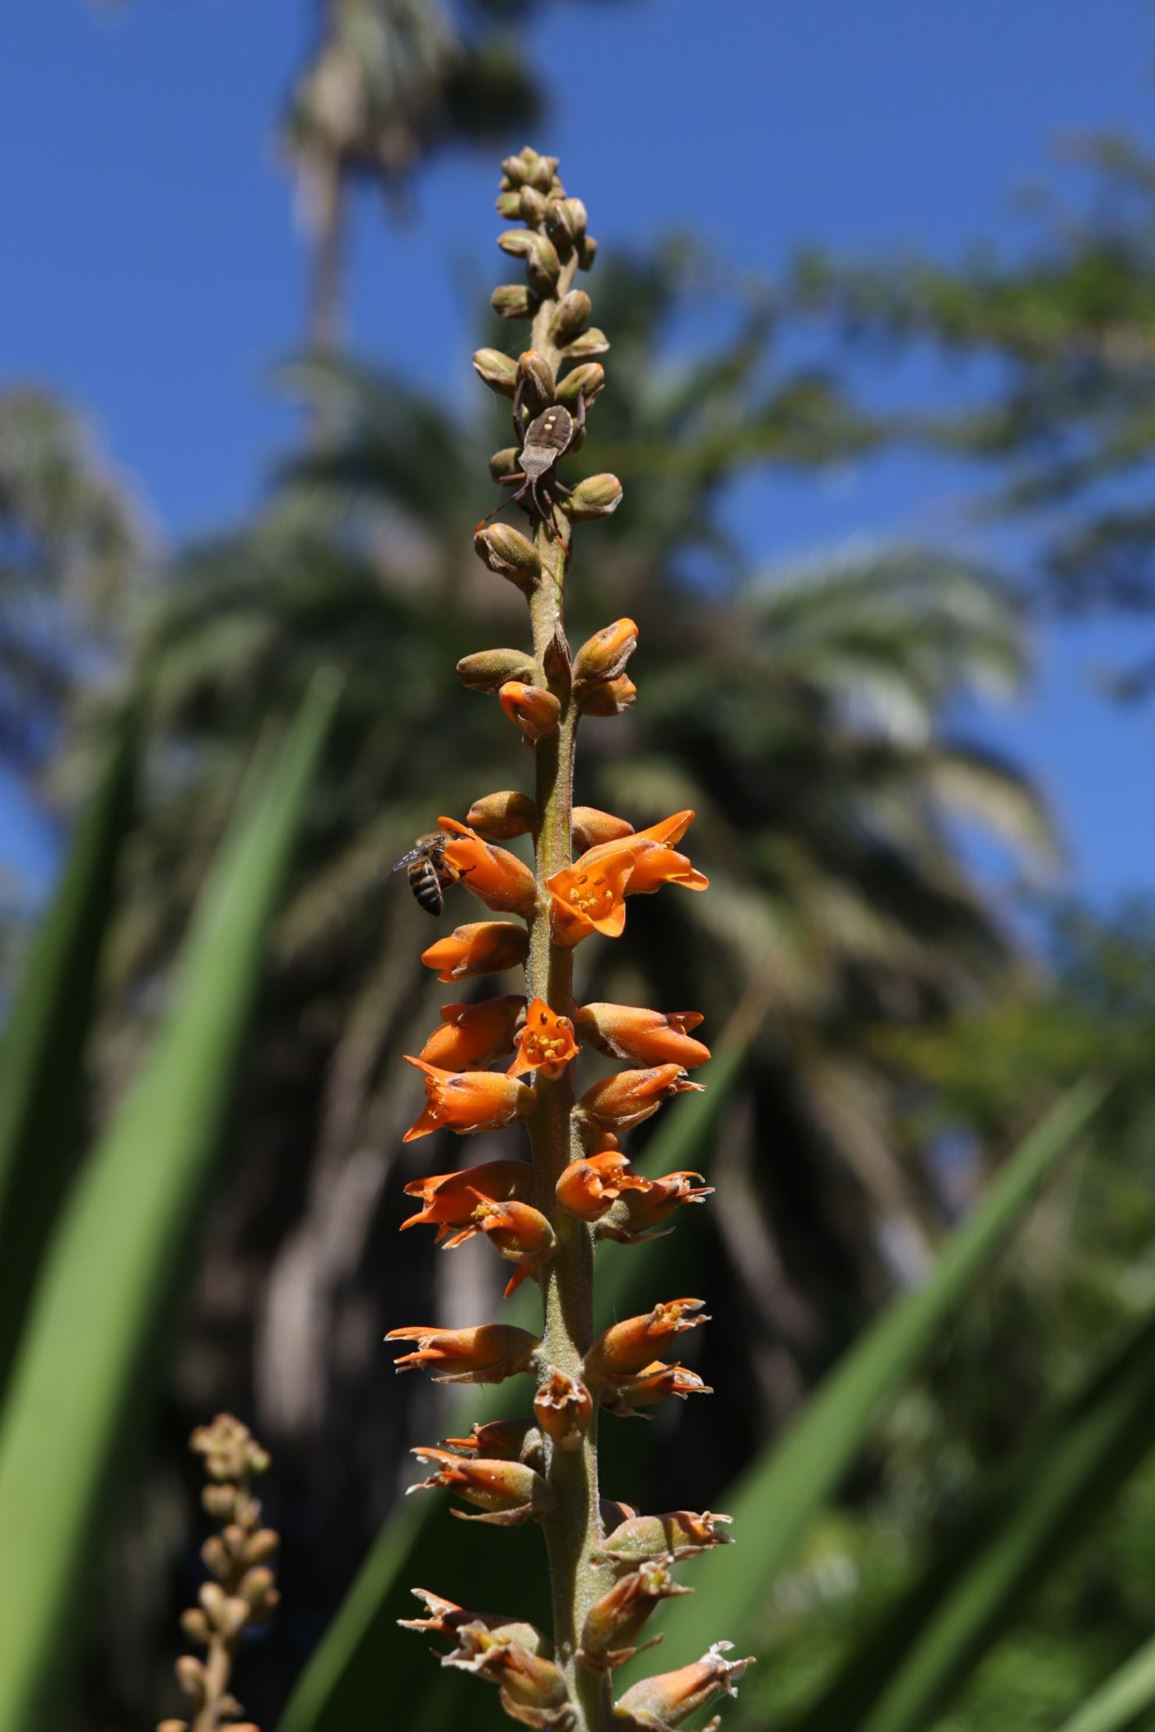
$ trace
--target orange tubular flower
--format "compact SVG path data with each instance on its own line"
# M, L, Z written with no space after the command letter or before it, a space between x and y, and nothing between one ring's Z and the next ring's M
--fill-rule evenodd
M594 1670L609 1671L635 1657L642 1649L635 1641L652 1612L662 1600L693 1591L673 1582L666 1560L647 1560L637 1569L621 1578L590 1610L583 1626L580 1654L583 1663Z
M623 1197L612 1218L600 1223L599 1234L623 1243L640 1243L665 1221L679 1207L685 1204L701 1204L708 1195L713 1195L713 1188L705 1185L701 1174L681 1170L654 1180L642 1180Z
M697 1711L723 1694L737 1696L736 1683L754 1661L754 1656L731 1662L724 1657L734 1646L729 1642L716 1642L699 1661L673 1671L642 1680L627 1690L615 1705L615 1716L656 1732L677 1727Z
M571 816L573 846L580 854L607 842L621 839L634 833L633 825L621 818L592 807L574 806Z
M467 889L494 910L527 916L533 913L537 899L537 888L533 873L517 856L488 842L467 826L451 818L442 816L438 820L439 827L448 838L442 849L443 866Z
M553 694L539 687L512 680L501 685L498 694L503 710L518 726L527 740L534 744L557 732L560 715L560 702Z
M610 1411L620 1415L630 1415L670 1397L685 1399L692 1394L709 1394L713 1391L697 1374L678 1363L668 1364L659 1360L651 1363L634 1376L618 1378L602 1386L600 1392L603 1405Z
M443 1658L442 1663L470 1672L499 1686L499 1699L506 1714L517 1722L536 1728L565 1728L573 1724L574 1712L564 1674L554 1662L540 1657L517 1640L503 1640L499 1632L489 1632L479 1625L466 1624L458 1632L458 1648Z
M526 1002L522 995L506 995L474 1004L455 1003L444 1006L440 1012L442 1025L430 1035L419 1056L422 1060L447 1071L481 1070L514 1049L514 1029Z
M406 1143L445 1127L463 1135L502 1128L522 1112L528 1097L525 1087L513 1079L491 1071L469 1071L456 1073L441 1069L411 1055L406 1055L406 1060L424 1073L427 1100L423 1111L401 1140Z
M649 1313L629 1318L606 1329L592 1345L585 1359L585 1374L597 1382L632 1376L650 1367L654 1352L673 1336L694 1329L710 1320L706 1315L701 1315L704 1301L692 1298L682 1298L657 1304Z
M703 1085L693 1083L681 1066L671 1063L643 1069L622 1071L603 1079L584 1092L576 1110L581 1119L596 1126L624 1130L633 1127L656 1112L664 1100L682 1092L703 1092Z
M458 926L452 934L439 940L422 952L421 962L438 973L439 980L448 983L466 976L488 974L524 964L528 953L528 931L514 923L486 921Z
M526 1646L535 1647L543 1641L540 1632L524 1621L503 1615L475 1612L428 1590L413 1588L411 1592L426 1608L426 1617L398 1621L399 1627L425 1633L455 1636L464 1624L477 1625L489 1633L500 1632L504 1639L523 1641Z
M390 1331L384 1339L417 1342L416 1350L402 1356L396 1363L395 1370L399 1372L420 1367L441 1372L434 1380L440 1382L496 1383L529 1369L541 1344L540 1340L527 1331L511 1325L481 1325L457 1330L426 1326L408 1326Z
M580 1049L574 1037L574 1026L571 1020L554 1012L542 998L535 998L527 1008L525 1027L516 1037L518 1056L507 1074L516 1078L535 1071L552 1080L559 1078Z
M592 686L585 691L580 700L581 714L592 717L606 717L620 714L633 705L637 695L637 687L629 677L623 674L617 678Z
M593 1413L593 1399L585 1385L553 1366L549 1383L539 1388L534 1405L534 1412L542 1432L549 1436L559 1450L569 1454L580 1448Z
M576 864L545 880L552 897L552 937L556 944L571 948L596 932L608 937L620 937L625 925L625 893L636 861L629 854L622 853L588 867L584 864L590 855L583 855ZM626 838L621 846L626 846L634 840Z
M596 1559L635 1568L644 1559L680 1560L700 1554L719 1545L734 1543L725 1528L732 1523L732 1517L707 1511L700 1514L692 1511L678 1510L659 1515L637 1516L626 1520L609 1533L599 1549Z
M411 1451L423 1464L434 1466L435 1470L430 1478L409 1488L409 1492L446 1487L500 1520L498 1525L517 1525L543 1513L550 1501L546 1482L534 1469L520 1462L498 1459L466 1458L438 1448L421 1446Z
M472 1215L473 1229L486 1233L503 1257L518 1266L505 1289L505 1297L509 1296L529 1277L537 1277L556 1244L553 1229L546 1217L530 1205L515 1201L497 1202L481 1197ZM463 1234L449 1242L451 1248L469 1234Z
M479 1200L487 1198L499 1203L527 1197L532 1189L532 1167L530 1163L511 1159L485 1163L453 1173L430 1176L412 1181L404 1187L405 1195L421 1198L423 1208L400 1224L402 1231L419 1224L434 1224L438 1226L437 1242L441 1242L453 1229L466 1228L465 1238L482 1229L473 1223Z
M605 1150L597 1154L570 1163L558 1179L555 1190L559 1203L570 1213L587 1222L597 1222L628 1189L644 1192L651 1182L631 1172L628 1158L618 1150Z
M708 1061L711 1055L708 1046L692 1038L689 1031L699 1026L703 1019L699 1012L663 1013L646 1008L607 1003L593 1003L579 1007L575 1014L575 1028L583 1041L614 1057L634 1060L643 1065L675 1064L689 1070Z
M708 888L708 879L694 869L688 858L675 850L674 844L680 841L695 815L692 809L686 809L621 841L611 841L589 850L575 865L587 869L604 865L619 851L627 851L634 862L627 894L650 893L668 882L681 884L685 888L700 891Z
M540 1442L532 1421L526 1418L474 1423L468 1438L454 1437L443 1440L444 1444L459 1452L506 1460L530 1459Z

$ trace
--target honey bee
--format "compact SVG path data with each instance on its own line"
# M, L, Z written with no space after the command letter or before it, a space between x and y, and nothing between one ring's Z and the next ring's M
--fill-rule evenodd
M443 886L453 878L444 865L445 836L438 831L418 838L414 847L394 864L393 871L406 869L409 886L418 905L433 917L439 917L443 911L444 903Z

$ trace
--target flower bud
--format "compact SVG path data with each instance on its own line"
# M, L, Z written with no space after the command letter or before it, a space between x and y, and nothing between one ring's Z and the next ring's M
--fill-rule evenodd
M716 1642L699 1661L680 1669L651 1677L631 1686L615 1704L615 1716L641 1726L653 1728L676 1728L698 1710L724 1693L736 1697L736 1682L754 1661L753 1655L733 1663L723 1657L734 1645L728 1642Z
M190 1641L202 1645L207 1645L211 1634L208 1621L202 1608L187 1608L180 1616L180 1626L184 1634Z
M275 1579L272 1571L264 1566L257 1566L246 1571L239 1585L239 1594L253 1611L269 1610L276 1599Z
M560 1175L555 1188L558 1201L567 1212L589 1223L599 1221L628 1189L647 1189L651 1181L632 1172L628 1158L618 1150L607 1150L571 1162Z
M465 821L477 832L493 840L508 840L532 832L536 825L537 817L536 805L531 798L517 791L507 790L487 795L471 804Z
M524 963L528 952L528 934L525 927L509 922L484 921L460 926L450 935L437 941L422 953L421 960L425 966L438 971L438 977L444 984L468 976L498 972Z
M572 813L572 836L574 849L580 854L593 847L612 840L619 840L633 833L633 826L626 820L595 808L584 806L574 806Z
M609 1056L638 1062L644 1065L674 1063L690 1070L708 1061L711 1055L709 1047L689 1034L704 1020L699 1012L663 1013L642 1007L596 1002L579 1007L575 1013L575 1027L583 1041L587 1041Z
M399 1372L420 1367L439 1372L433 1381L448 1382L496 1383L529 1369L542 1342L524 1329L509 1325L482 1325L463 1329L447 1329L430 1326L409 1326L391 1331L384 1337L388 1341L416 1341L416 1350L401 1356L394 1369Z
M504 319L527 319L532 318L537 309L538 301L525 284L507 284L496 287L491 296L491 304L498 316Z
M613 1529L599 1548L595 1561L605 1561L634 1568L645 1559L664 1559L677 1561L696 1555L719 1545L732 1543L732 1537L723 1529L732 1522L732 1517L708 1512L699 1513L679 1510L664 1514L632 1517Z
M156 1732L189 1732L189 1723L184 1720L167 1718L157 1724Z
M628 676L623 675L614 680L608 681L587 690L580 703L580 710L583 715L594 717L606 717L620 715L630 708L636 699L637 687Z
M536 665L531 657L521 650L501 648L475 652L462 658L456 665L457 676L468 689L486 693L498 693L503 685L510 681L532 682L536 672Z
M550 323L549 334L550 341L560 349L577 338L588 322L593 307L589 296L584 290L570 290L559 301Z
M191 1701L199 1707L205 1701L207 1693L207 1679L204 1665L193 1656L181 1656L175 1663L175 1671L177 1682L182 1692Z
M546 215L546 228L560 248L567 252L584 232L587 220L586 210L581 200L574 198L559 198L550 202Z
M545 234L523 229L511 229L503 232L498 238L498 245L506 254L524 259L530 286L537 294L550 294L556 284L561 267L557 251L552 242Z
M499 689L498 695L504 711L519 727L528 741L536 743L557 731L561 708L559 700L552 694L536 686L517 680L507 680Z
M516 392L517 378L516 363L511 357L496 349L482 348L474 353L473 365L480 378L495 392L512 398Z
M227 1596L218 1582L201 1584L198 1595L199 1602L210 1625L215 1629L220 1629L226 1614Z
M279 1533L270 1528L263 1528L250 1536L244 1550L245 1561L249 1564L263 1563L277 1553L280 1543Z
M603 628L587 640L578 651L574 661L573 673L575 685L588 685L603 681L613 680L623 673L630 658L637 647L638 627L631 618L622 618Z
M519 356L517 365L519 381L523 387L523 397L534 414L546 408L554 401L556 384L554 370L542 354L529 348Z
M201 1548L201 1558L207 1569L218 1578L224 1578L232 1569L232 1562L225 1544L219 1535L213 1534L206 1539Z
M492 454L489 464L491 478L499 484L504 485L519 482L524 478L520 466L520 450L516 447L506 447Z
M587 405L592 404L600 394L605 384L605 369L599 362L591 361L573 368L557 385L556 400L569 408L575 407L579 396L584 396Z
M674 1583L665 1560L647 1560L638 1569L623 1577L589 1610L583 1627L580 1654L583 1663L594 1670L608 1671L626 1663L642 1650L636 1640L656 1606L664 1599L688 1593L693 1590Z
M410 1591L425 1606L427 1615L422 1618L398 1621L399 1627L432 1634L455 1635L465 1625L477 1625L499 1641L518 1642L532 1653L537 1653L544 1644L543 1635L532 1625L505 1615L481 1613L463 1608L457 1604L427 1590L415 1588Z
M535 186L523 186L519 193L519 214L523 222L534 229L542 225L547 209L547 202L543 192Z
M474 538L475 551L489 569L511 581L527 595L531 595L540 577L541 561L533 543L522 533L512 526L494 523L478 530Z
M580 1448L592 1417L593 1400L586 1386L555 1367L551 1367L550 1382L539 1388L534 1404L534 1412L541 1430L552 1439L557 1449L569 1454Z
M678 1171L653 1179L646 1179L643 1185L622 1198L599 1223L599 1236L630 1244L643 1242L682 1205L702 1203L714 1190L705 1184L702 1174L690 1171Z
M528 1277L539 1278L543 1266L552 1254L555 1244L555 1235L548 1218L529 1204L512 1200L501 1202L482 1197L478 1200L471 1216L472 1225L489 1238L504 1258L517 1266L506 1286L504 1296L509 1298Z
M521 208L519 192L509 189L499 193L495 201L495 208L500 216L510 220L515 220L519 217Z
M579 267L583 270L588 271L592 268L596 258L598 244L595 238L587 234L581 237L577 244L577 248Z
M218 1520L228 1520L232 1514L237 1500L237 1489L234 1484L206 1484L201 1493L201 1504L206 1513Z
M529 147L525 147L521 153L502 160L501 165L504 176L511 188L518 189L528 182L539 160L537 153Z
M564 503L567 514L575 521L590 521L612 515L621 502L623 491L620 480L611 473L602 473L587 478L577 483Z
M616 1415L631 1415L670 1397L685 1400L692 1394L709 1394L713 1391L698 1375L682 1365L654 1361L638 1374L614 1379L599 1387L601 1404Z
M608 352L610 344L601 328L591 327L567 344L563 353L565 359L571 361L587 360L595 358Z

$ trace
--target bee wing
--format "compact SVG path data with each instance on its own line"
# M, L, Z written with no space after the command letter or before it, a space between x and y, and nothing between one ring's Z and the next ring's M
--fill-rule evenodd
M426 852L421 848L413 848L394 863L390 870L394 872L407 868Z

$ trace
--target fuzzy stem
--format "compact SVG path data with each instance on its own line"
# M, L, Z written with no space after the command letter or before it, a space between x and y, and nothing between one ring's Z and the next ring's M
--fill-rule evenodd
M212 1636L205 1663L206 1671L206 1699L192 1723L191 1732L218 1732L223 1702L229 1690L232 1667L232 1647L221 1634L217 1633Z
M565 577L570 553L568 523L537 527L536 542L543 574L529 605L539 683L551 690L562 706L558 732L535 747L538 820L534 859L540 905L531 923L526 993L544 999L555 1013L573 1018L573 950L552 943L547 878L571 865L573 767L578 715L571 688L563 606ZM556 1501L544 1524L551 1578L555 1659L565 1672L577 1713L574 1732L602 1732L612 1724L609 1680L579 1665L575 1656L586 1614L610 1583L609 1571L590 1562L600 1538L596 1413L579 1451L551 1450L547 1476ZM534 1164L535 1202L554 1226L558 1246L543 1280L544 1316L542 1363L581 1380L583 1358L593 1339L593 1241L590 1227L558 1208L555 1196L556 1179L580 1148L572 1147L572 1066L554 1081L538 1076L536 1109L529 1125ZM552 302L539 309L532 344L555 367L559 358L546 337ZM564 295L574 274L569 266L557 292Z

